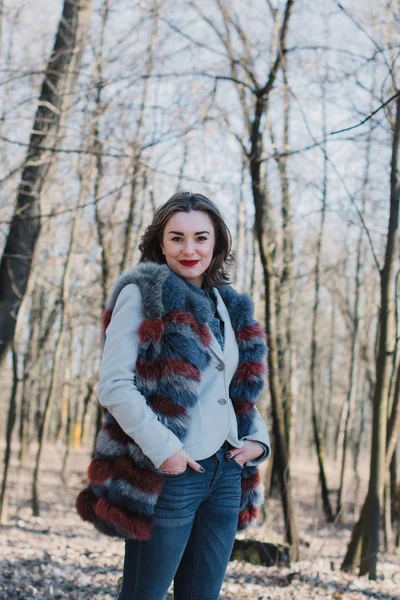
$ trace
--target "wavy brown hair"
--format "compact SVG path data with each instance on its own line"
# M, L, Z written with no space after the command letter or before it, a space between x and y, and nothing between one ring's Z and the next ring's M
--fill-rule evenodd
M180 191L172 196L154 212L152 223L147 227L140 241L139 248L141 254L139 262L147 262L166 263L165 257L161 250L164 228L170 217L177 212L203 211L208 214L213 224L215 233L215 243L212 260L203 277L203 285L213 287L229 283L229 272L235 261L235 252L231 249L232 243L232 236L217 206L203 194Z

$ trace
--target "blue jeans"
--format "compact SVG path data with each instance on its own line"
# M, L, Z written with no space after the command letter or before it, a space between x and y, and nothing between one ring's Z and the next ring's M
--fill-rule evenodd
M123 579L123 583L118 600L163 600L173 579L174 581L174 600L217 600L222 585L234 542L238 518L241 494L241 467L233 458L227 459L225 454L231 446L227 442L211 457L197 461L206 471L200 474L189 467L179 475L165 475L164 485L155 507L155 522L152 537L149 541L126 540Z

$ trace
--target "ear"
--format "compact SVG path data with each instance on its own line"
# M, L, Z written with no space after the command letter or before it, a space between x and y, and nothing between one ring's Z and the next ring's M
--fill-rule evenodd
M164 255L165 255L164 249L162 244L160 244L161 250Z

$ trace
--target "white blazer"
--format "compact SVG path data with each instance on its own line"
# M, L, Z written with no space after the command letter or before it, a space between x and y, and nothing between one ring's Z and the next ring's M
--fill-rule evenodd
M135 371L139 342L138 329L144 318L140 288L135 284L127 284L119 295L113 311L111 321L106 331L105 340L100 368L100 379L96 389L100 404L109 410L121 427L139 446L157 469L169 457L182 448L196 461L207 458L217 451L226 439L236 448L243 446L246 439L264 443L267 447L267 452L259 458L245 463L247 465L259 464L270 455L270 443L266 425L257 409L255 420L255 431L239 440L236 417L229 394L229 385L238 365L239 355L237 344L227 308L216 288L212 288L217 300L217 310L225 325L225 338L223 351L213 333L210 347L212 358L208 366L201 374L198 393L198 401L188 412L191 418L189 429L183 442L159 420L135 385Z

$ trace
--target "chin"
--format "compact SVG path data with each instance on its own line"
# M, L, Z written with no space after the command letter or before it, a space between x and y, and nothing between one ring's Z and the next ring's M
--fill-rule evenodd
M204 271L200 269L192 270L193 271L185 270L184 267L181 271L182 274L187 278L192 279L198 277L202 275Z

